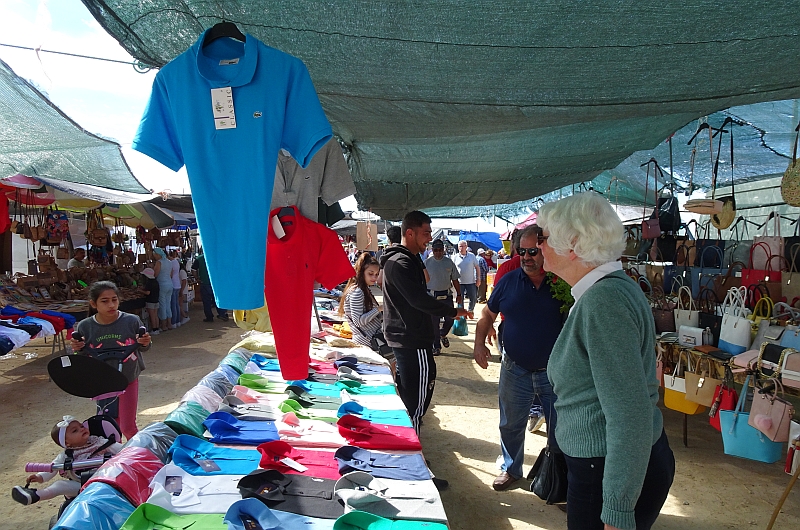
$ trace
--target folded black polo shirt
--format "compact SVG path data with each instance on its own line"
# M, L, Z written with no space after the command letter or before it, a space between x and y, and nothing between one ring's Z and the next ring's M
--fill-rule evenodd
M285 475L275 470L267 470L259 469L244 477L238 482L238 487L243 498L256 498L266 504L269 508L307 516L329 519L335 519L344 514L344 507L334 495L335 480L293 474Z

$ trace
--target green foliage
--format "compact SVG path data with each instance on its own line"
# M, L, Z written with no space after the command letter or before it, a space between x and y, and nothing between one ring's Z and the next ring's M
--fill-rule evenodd
M560 313L567 313L574 303L574 299L571 293L571 287L562 279L549 271L546 275L547 280L551 282L551 291L554 298L562 302L562 306L560 308Z

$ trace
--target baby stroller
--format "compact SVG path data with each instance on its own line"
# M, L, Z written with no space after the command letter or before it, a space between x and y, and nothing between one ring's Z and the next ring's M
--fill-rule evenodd
M25 471L29 473L43 472L48 473L56 471L71 472L77 476L82 486L86 483L100 466L109 459L110 455L103 455L104 451L113 444L121 441L122 434L116 421L108 415L95 415L82 422L89 431L90 435L106 438L107 442L93 452L92 458L77 462L73 461L72 449L65 449L66 460L61 464L45 463L38 463L30 462L25 465ZM48 528L53 528L65 509L73 499L73 497L66 498L59 508L58 513L51 518ZM24 485L27 490L30 486L30 481ZM96 457L94 455L102 455Z

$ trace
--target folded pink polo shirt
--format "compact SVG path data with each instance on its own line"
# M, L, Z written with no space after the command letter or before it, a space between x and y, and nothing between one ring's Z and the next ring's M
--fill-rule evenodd
M366 449L391 450L419 450L423 449L414 428L373 423L350 414L346 414L340 418L337 423L340 434L354 446Z
M333 451L319 451L304 449L295 449L290 444L283 441L272 441L260 445L256 448L262 455L259 467L266 469L273 469L285 474L298 474L320 478L327 478L337 480L342 476L338 470L338 462ZM286 457L309 469L302 472L281 461Z

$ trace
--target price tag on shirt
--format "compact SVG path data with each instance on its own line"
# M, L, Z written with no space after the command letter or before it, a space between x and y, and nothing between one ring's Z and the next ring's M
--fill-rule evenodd
M229 129L236 128L235 112L231 87L225 87L223 88L211 89L211 97L214 120L216 129Z
M280 460L279 461L285 465L295 470L300 472L304 472L308 470L307 467L297 462L290 458L287 457Z
M281 239L286 235L285 231L282 226L281 222L276 214L271 218L271 223L273 231L278 238Z
M242 522L244 530L263 530L263 528L255 518L251 516L246 514L239 515Z
M213 460L209 459L196 459L196 462L200 465L203 470L207 472L211 472L220 471L221 469Z
M178 476L167 476L165 479L164 489L168 492L175 496L179 496L182 491L182 477Z

